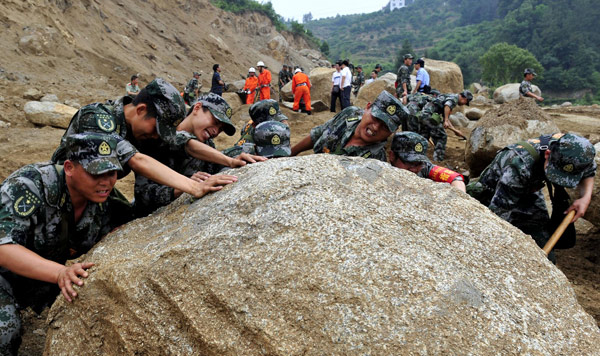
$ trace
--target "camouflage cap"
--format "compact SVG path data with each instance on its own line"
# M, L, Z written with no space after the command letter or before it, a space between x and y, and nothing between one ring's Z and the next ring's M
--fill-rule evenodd
M531 74L533 74L534 76L538 76L537 75L533 69L531 68L526 68L524 71L524 75Z
M412 54L408 53L404 55L404 59L406 60L407 59L412 59L414 58Z
M407 131L408 132L399 132L394 135L391 146L391 150L404 162L429 162L426 152L428 148L428 142L424 137L416 133Z
M87 172L93 175L97 175L112 171L122 171L122 167L117 156L117 140L115 136L104 134L87 132L85 133L71 135L66 138L67 154L67 159L72 161L79 162Z
M594 147L587 139L574 134L569 133L565 134L556 134L551 138L558 139L550 143L550 154L547 167L545 169L546 176L551 182L564 187L573 188L578 185L582 178L585 170L593 164L595 153Z
M430 94L436 97L442 94L441 93L439 90L435 89L431 89L430 92Z
M268 121L260 124L256 127L253 136L254 141L256 145L256 150L257 154L268 158L275 157L286 157L291 156L290 137L290 128L286 125L280 122L274 121Z
M469 106L470 106L470 102L473 98L473 97L472 93L468 90L465 90L459 94L468 100L467 101L466 105Z
M192 106L199 102L201 102L203 106L209 109L212 114L216 118L224 124L224 131L229 137L235 134L236 130L235 126L231 123L232 109L226 101L220 96L216 94L212 93L208 93L201 96L192 104Z
M395 97L384 89L371 105L371 112L373 116L383 121L391 132L395 132L401 123L401 117L409 115L408 109Z
M152 97L154 105L157 111L156 126L158 135L166 142L171 143L176 143L176 128L185 117L185 103L178 90L168 82L161 78L156 78L145 87L142 91L146 91L148 95Z
M249 113L253 123L257 125L264 122L273 120L277 121L281 121L288 120L286 116L281 113L279 105L277 101L272 99L266 99L258 102L252 105L249 109Z

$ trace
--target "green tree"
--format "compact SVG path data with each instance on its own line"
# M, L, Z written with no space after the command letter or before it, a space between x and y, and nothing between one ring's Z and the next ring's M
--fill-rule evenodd
M320 50L325 56L329 56L329 43L328 45L327 41L322 41L320 48Z
M402 46L399 50L394 63L394 69L396 70L403 64L404 60L404 55L409 53L415 55L411 44L409 40L405 39L402 44Z
M490 47L489 49L480 59L482 70L482 77L484 81L494 86L499 86L508 83L521 81L523 76L523 70L526 68L533 68L539 75L543 71L543 67L538 61L533 54L526 50L502 41Z
M312 21L313 17L312 13L310 12L308 13L303 15L303 21L301 21L305 24L311 21Z

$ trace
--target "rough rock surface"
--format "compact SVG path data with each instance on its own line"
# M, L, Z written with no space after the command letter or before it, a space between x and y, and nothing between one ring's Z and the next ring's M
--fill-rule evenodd
M493 96L494 102L498 104L502 104L510 101L517 100L520 96L519 91L520 83L512 83L501 86L494 91ZM538 86L532 84L532 87L534 94L541 96L541 92Z
M60 102L56 94L46 94L39 100L42 102L56 102L60 103Z
M56 355L178 354L183 355L347 355L474 354L599 355L600 333L593 319L580 307L565 276L549 262L531 239L472 199L446 184L437 184L375 160L324 155L311 155L293 158L276 159L235 170L240 182L194 202L187 194L162 211L116 230L84 257L96 263L76 302L68 305L61 296L50 312L45 354Z
M457 127L467 127L469 124L469 120L462 112L459 112L451 114L449 118L452 124Z
M465 159L472 177L477 177L493 159L499 150L513 143L546 134L556 133L560 131L558 127L546 113L535 103L533 99L519 98L518 100L512 101L493 109L488 110L482 118L477 122L472 131L466 146Z
M38 125L50 126L62 128L67 128L73 115L77 112L77 109L55 102L44 102L30 101L25 104L24 109L27 120Z
M425 68L428 72L430 76L430 83L431 87L436 89L443 93L457 93L462 91L464 87L463 84L463 77L461 69L457 64L450 62L434 60L425 58Z
M383 90L387 90L389 92L393 95L395 94L395 88L393 80L379 78L371 83L365 85L360 89L356 98L354 101L353 105L364 108L368 102L372 103Z

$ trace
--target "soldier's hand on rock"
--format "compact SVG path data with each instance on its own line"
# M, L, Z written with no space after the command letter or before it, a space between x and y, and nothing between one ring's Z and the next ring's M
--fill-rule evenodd
M206 180L202 183L204 191L203 195L212 192L217 191L222 189L225 185L233 183L237 181L237 177L232 175L213 175Z
M68 302L72 302L72 298L77 297L77 292L73 288L72 283L76 284L79 286L83 286L84 282L78 277L80 276L86 278L90 274L85 270L95 265L89 262L84 263L77 263L70 266L65 266L58 274L57 283L59 286L63 295Z
M209 174L205 172L199 172L201 171L194 173L190 178L198 182L203 182L207 180L207 179L211 177L211 174Z
M268 158L262 156L254 155L246 153L242 153L236 157L237 159L242 160L248 163L253 163L260 162L268 160Z

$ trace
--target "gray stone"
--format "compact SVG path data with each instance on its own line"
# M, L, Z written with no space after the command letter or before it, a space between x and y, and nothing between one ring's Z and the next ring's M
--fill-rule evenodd
M62 128L67 128L73 115L77 112L77 109L59 103L51 102L46 102L30 101L25 104L24 109L27 120L37 125L50 126Z
M476 108L470 108L466 110L465 116L470 120L478 120L483 116L485 112L483 110Z
M469 120L464 114L460 112L456 112L456 113L451 114L449 118L452 124L457 127L468 127L469 121Z
M311 104L312 112L320 112L327 111L329 110L329 106L322 101L320 100L312 101L311 99Z
M57 96L58 95L52 94L46 94L39 100L42 102L60 102Z
M495 103L500 104L515 100L517 100L520 96L519 91L520 83L510 83L512 84L507 84L498 88L494 92L493 97ZM541 92L538 86L532 84L533 93L541 97Z
M68 99L64 101L64 103L65 105L70 106L77 109L81 108L81 105L76 100L70 99Z
M599 355L600 332L593 318L581 308L566 277L549 261L531 239L468 196L446 184L434 183L376 160L320 154L299 157L275 159L230 171L240 177L238 182L196 201L185 195L161 211L115 230L82 259L96 263L74 303L67 303L60 295L49 313L45 355L112 354L177 355L395 355L442 354L471 355Z
M0 120L0 128L7 128L11 126L11 123L3 121Z
M559 106L564 107L569 107L573 105L571 102L564 102Z
M35 88L29 88L24 92L23 97L24 99L37 101L41 99L43 95L43 93L37 89Z
M4 102L5 100L3 96L0 96L0 102Z

